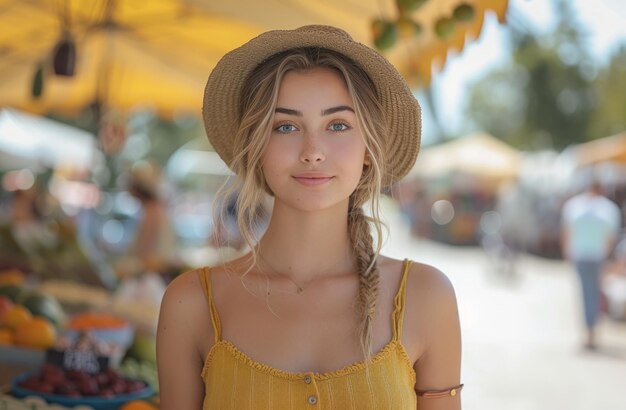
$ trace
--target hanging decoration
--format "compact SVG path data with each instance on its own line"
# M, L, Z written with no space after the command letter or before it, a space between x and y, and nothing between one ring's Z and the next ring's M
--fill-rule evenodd
M475 9L471 4L463 3L455 7L451 17L442 17L436 21L434 28L436 35L442 39L446 39L450 37L454 34L456 28L456 24L463 24L470 23L475 17Z
M401 38L410 38L417 35L421 34L423 30L422 26L410 17L406 15L400 15L396 23Z
M31 95L34 99L38 99L42 97L44 86L44 64L40 61L36 66L35 73L33 77L32 87L31 91Z
M407 39L415 36L419 36L423 31L423 27L411 17L411 14L425 4L429 0L394 0L398 11L398 18L394 21L378 18L372 22L372 29L375 48L381 51L385 51L393 47L397 42L399 38ZM461 3L455 7L451 16L443 16L435 21L433 29L436 36L443 40L450 38L455 32L456 28L456 24L461 24L468 23L474 20L476 12L474 6L468 3Z
M399 36L399 32L398 27L395 22L381 19L375 19L372 24L372 28L374 40L374 44L377 49L383 51L387 50L394 46L397 41Z
M419 35L423 30L422 26L411 18L411 14L429 0L395 0L396 5L398 12L398 16L395 21L379 18L373 20L372 25L373 41L374 45L378 50L383 51L391 49L397 42L399 38L409 38Z
M454 34L455 28L455 21L453 18L445 17L441 17L435 22L434 30L438 37L443 38L441 39L446 39L450 37Z
M403 14L411 12L416 10L425 3L426 3L427 0L396 0L397 7L401 14Z
M459 5L454 9L453 13L453 17L455 21L465 23L470 22L474 19L475 15L475 10L473 6L466 3L464 3Z
M76 46L75 41L71 33L66 30L63 33L59 41L56 45L53 54L53 65L55 75L72 77L75 73L76 55Z

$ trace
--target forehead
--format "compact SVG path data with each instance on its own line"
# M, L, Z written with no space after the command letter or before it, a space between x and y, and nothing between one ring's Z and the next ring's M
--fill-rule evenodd
M328 68L314 68L305 70L291 70L285 73L279 86L278 102L300 99L311 102L319 100L340 100L345 103L351 102L351 97L342 74L335 70Z

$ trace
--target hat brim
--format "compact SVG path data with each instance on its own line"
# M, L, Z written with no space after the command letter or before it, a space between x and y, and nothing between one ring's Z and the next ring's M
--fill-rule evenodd
M383 178L383 185L388 186L397 181L407 174L415 162L419 149L421 133L421 109L409 87L395 67L373 49L352 39L347 33L342 30L327 26L306 26L293 30L277 30L265 32L236 49L226 54L211 72L204 92L203 115L206 133L213 147L223 160L230 166L233 156L233 135L238 126L238 105L244 83L253 70L264 61L276 54L290 49L308 47L317 47L333 50L346 56L361 66L374 83L387 121L387 134L383 146L386 150L387 164Z

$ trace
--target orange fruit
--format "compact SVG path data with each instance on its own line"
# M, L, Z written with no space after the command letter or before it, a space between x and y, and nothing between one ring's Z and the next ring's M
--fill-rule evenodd
M120 406L120 410L156 410L156 407L153 406L147 402L139 400L134 400L126 403L121 407Z
M8 297L4 296L0 296L0 323L2 323L2 319L6 312L12 308L14 307L14 303Z
M29 310L24 307L20 305L15 305L7 310L3 315L1 325L10 329L14 330L21 324L32 320L32 315Z
M56 330L52 324L42 317L34 317L34 318L21 324L16 328L14 340L16 345L32 348L45 349L52 347L54 345L56 338Z
M0 345L9 345L13 344L14 335L12 334L14 333L7 329L0 329Z
M9 269L0 271L0 284L8 284L21 285L25 280L25 274L17 269Z

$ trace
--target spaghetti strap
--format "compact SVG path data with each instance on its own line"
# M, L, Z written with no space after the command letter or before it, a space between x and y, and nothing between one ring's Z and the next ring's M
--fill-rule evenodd
M408 274L412 261L406 258L403 263L403 270L399 288L394 300L394 310L392 314L392 324L393 340L399 340L402 334L402 329L404 314L404 310L406 294L406 283Z
M215 338L215 344L221 340L221 325L217 311L214 302L212 295L210 275L210 270L207 266L198 272L201 283L206 296L210 313L212 325L214 330Z

